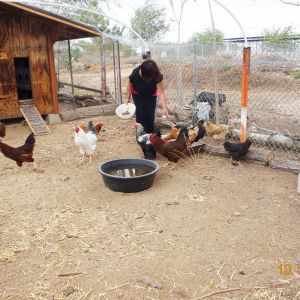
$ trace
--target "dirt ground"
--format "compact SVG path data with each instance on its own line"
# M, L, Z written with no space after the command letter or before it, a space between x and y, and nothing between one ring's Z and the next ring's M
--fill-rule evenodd
M0 299L81 299L204 299L208 295L207 299L300 299L300 196L296 194L297 176L291 173L274 170L267 167L244 162L241 166L232 166L227 159L203 154L181 160L173 170L164 157L158 157L157 161L161 167L151 189L135 194L116 193L106 189L96 167L106 160L124 157L141 157L141 151L136 144L131 120L125 121L112 116L91 119L105 123L106 131L100 134L96 152L92 162L79 163L80 154L73 141L73 122L50 125L51 135L37 137L34 154L39 170L34 172L30 163L18 169L14 162L0 155L0 183L1 189L0 228ZM6 143L15 146L21 145L30 131L28 127L10 123L7 127Z

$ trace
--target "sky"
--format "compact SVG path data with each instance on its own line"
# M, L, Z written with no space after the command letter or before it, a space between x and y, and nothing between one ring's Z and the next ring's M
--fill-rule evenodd
M281 28L291 25L295 33L300 33L300 6L296 6L284 4L279 0L217 0L221 3L237 18L247 36L258 36L262 35L264 29L271 29L272 27ZM194 33L203 31L207 28L212 28L208 0L189 0L184 7L181 29L181 41L185 43ZM225 35L225 38L236 37L243 37L242 32L237 24L231 16L221 7L212 0L211 1L215 28L222 31ZM130 19L134 14L134 10L144 4L143 0L118 0L122 4L118 7L111 5L109 13L113 17L130 26ZM164 37L163 41L173 42L177 42L177 31L175 22L171 23L170 32ZM173 14L168 0L155 0L158 6L167 8L168 19L172 19ZM181 0L175 0L175 8L178 15L180 11L179 7Z

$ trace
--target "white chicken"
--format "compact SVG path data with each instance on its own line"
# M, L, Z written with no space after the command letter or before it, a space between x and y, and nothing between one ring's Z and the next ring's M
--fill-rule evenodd
M90 163L92 160L92 156L95 150L96 150L97 142L97 137L89 125L89 129L87 133L84 132L82 128L80 128L76 123L75 126L74 139L75 143L79 148L80 153L82 156L80 160L82 162L84 159L85 155L89 156L90 160Z

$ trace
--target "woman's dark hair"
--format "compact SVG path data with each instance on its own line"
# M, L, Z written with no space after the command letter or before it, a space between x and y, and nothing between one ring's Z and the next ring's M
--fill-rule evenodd
M141 65L141 77L146 81L150 81L154 79L154 80L159 81L161 77L161 74L159 69L155 61L153 60L147 59L149 60L145 60Z

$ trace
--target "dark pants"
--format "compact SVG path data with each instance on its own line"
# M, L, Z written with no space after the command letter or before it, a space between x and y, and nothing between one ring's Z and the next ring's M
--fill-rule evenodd
M146 98L138 94L133 94L133 100L136 107L136 122L142 124L146 133L152 133L154 130L155 110L156 108L156 101L157 97L155 96L149 97L151 98Z

